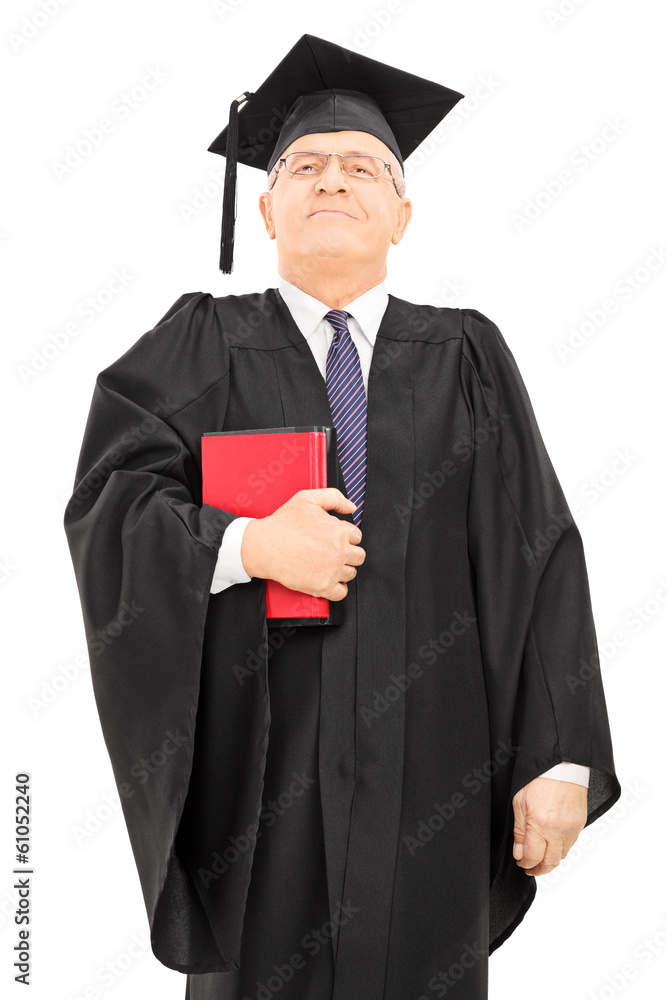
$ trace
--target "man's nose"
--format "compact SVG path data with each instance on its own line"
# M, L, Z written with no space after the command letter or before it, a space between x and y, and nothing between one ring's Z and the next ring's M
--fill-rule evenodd
M318 182L329 186L333 184L348 184L347 177L343 169L343 161L340 155L329 155L329 161L324 169L318 176Z

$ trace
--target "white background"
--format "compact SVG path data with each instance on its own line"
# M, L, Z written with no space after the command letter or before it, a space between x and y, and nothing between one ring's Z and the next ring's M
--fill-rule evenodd
M624 795L614 809L587 829L558 870L537 879L538 897L523 923L490 960L491 1000L579 1000L662 997L667 979L667 916L664 868L665 799L663 726L667 571L664 525L667 220L665 216L665 25L661 5L647 0L562 2L521 2L270 3L265 0L207 3L27 0L2 6L2 193L0 254L4 320L2 380L4 485L0 545L4 656L0 839L0 978L11 994L35 999L184 997L185 977L161 965L147 947L147 918L92 694L78 595L62 523L96 375L150 329L183 292L205 290L219 296L277 286L275 245L267 238L257 205L265 174L240 166L234 274L218 271L221 206L224 159L206 150L226 123L232 98L257 87L305 31L459 90L467 96L445 121L444 137L407 176L414 214L404 241L389 251L387 289L410 301L478 308L498 324L520 365L546 444L584 540L617 768ZM27 995L13 980L13 778L22 769L33 774L32 991ZM76 166L57 176L66 153L106 116L115 129ZM165 76L124 119L111 110L153 69ZM581 346L563 358L556 349L584 326ZM116 270L129 282L107 302L106 289ZM100 310L90 323L77 310L90 295ZM556 194L552 184L566 168L573 182ZM537 198L534 221L515 224ZM61 332L74 321L79 331L67 339ZM187 222L198 191L203 205ZM621 130L610 139L608 119Z

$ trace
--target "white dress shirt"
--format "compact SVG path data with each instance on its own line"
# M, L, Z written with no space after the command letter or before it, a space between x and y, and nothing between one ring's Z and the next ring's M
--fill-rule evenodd
M326 359L334 334L334 328L324 317L330 307L281 277L278 290L310 348L326 384ZM374 346L378 330L388 303L388 294L383 280L344 307L350 314L348 325L351 337L359 353L364 388L368 393L368 379ZM239 515L225 530L219 552L210 591L215 594L235 584L248 582L252 579L245 571L241 558L241 545L246 526L253 518ZM569 762L560 762L540 776L569 781L588 787L589 767Z

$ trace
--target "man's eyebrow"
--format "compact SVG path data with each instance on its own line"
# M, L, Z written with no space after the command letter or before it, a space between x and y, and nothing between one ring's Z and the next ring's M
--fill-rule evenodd
M382 159L385 158L379 154L372 154L365 150L354 149L345 151L342 155L357 155L361 154L366 155L373 155L377 156ZM312 152L316 150L294 150L294 152Z

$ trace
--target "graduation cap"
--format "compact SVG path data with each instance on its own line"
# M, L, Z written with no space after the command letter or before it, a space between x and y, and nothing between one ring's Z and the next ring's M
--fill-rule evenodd
M234 229L236 210L236 178L238 162L270 172L286 148L296 139L305 134L350 130L367 132L377 137L393 152L402 168L405 160L421 143L464 95L454 90L383 63L313 35L304 34L257 90L244 92L231 103L228 124L207 149L226 157L219 270L228 274L232 271Z

